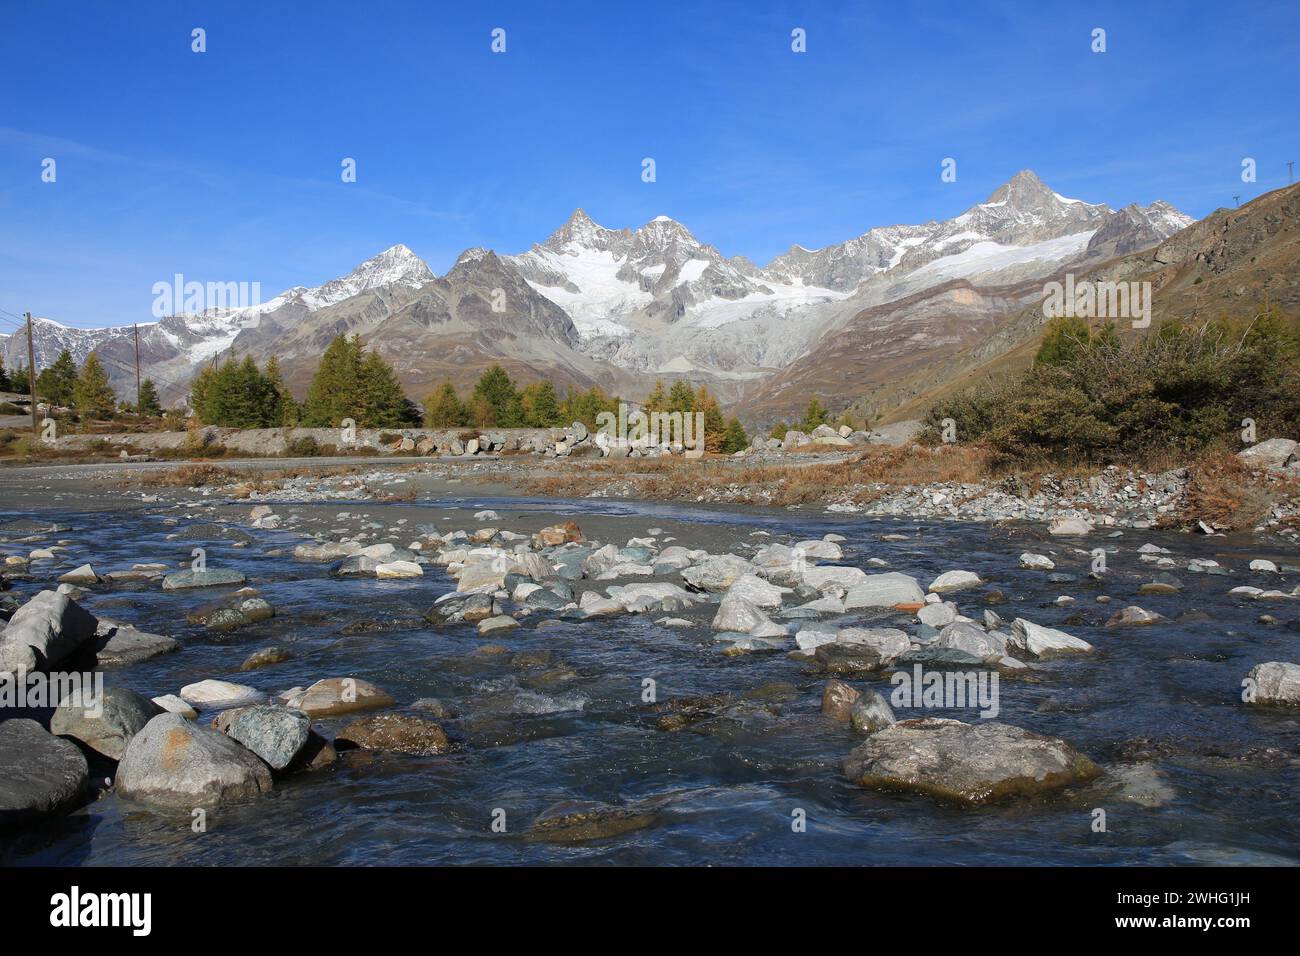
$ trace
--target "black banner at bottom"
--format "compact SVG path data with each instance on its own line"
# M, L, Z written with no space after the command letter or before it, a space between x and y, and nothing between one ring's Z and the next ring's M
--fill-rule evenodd
M684 917L731 932L771 928L773 917L785 914L799 927L819 910L837 923L845 916L883 927L908 917L922 920L927 940L951 935L966 938L984 922L989 929L1068 931L1070 938L1170 932L1227 941L1236 933L1287 926L1292 874L1284 869L1081 869L1045 868L716 869L364 868L0 869L8 930L131 941L148 939L202 946L203 935L255 930L259 944L283 934L287 941L339 943L354 933L371 936L379 927L413 929L450 918L462 925L483 916L495 942L514 933L534 941L541 926L588 929L592 920L681 932Z

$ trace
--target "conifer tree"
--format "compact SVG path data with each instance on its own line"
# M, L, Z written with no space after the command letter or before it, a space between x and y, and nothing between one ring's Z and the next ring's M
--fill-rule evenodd
M809 401L801 427L803 431L811 432L815 428L828 422L829 414L816 396Z
M358 367L361 405L358 423L364 427L379 428L398 428L408 424L407 401L394 370L377 352L367 351L362 354Z
M694 401L695 397L689 383L679 380L672 385L668 395L668 410L674 412L689 412L696 411Z
M521 394L521 407L524 426L536 428L557 427L564 424L559 400L554 385L547 380L528 385Z
M700 385L694 396L694 411L703 413L704 421L705 450L714 453L722 451L726 437L727 425L719 405L705 386Z
M425 403L425 426L432 428L450 428L469 425L469 412L459 397L452 382L447 379L439 390L430 394Z
M156 387L151 379L145 379L141 382L140 393L140 403L136 413L146 416L158 416L162 414L162 409Z
M731 454L749 447L750 440L738 418L734 416L727 421L722 446L722 452Z
M338 427L345 418L352 418L360 427L365 425L358 416L361 408L359 392L360 386L360 355L362 348L359 337L350 338L341 334L332 341L323 355L304 402L302 418L303 424L309 427Z
M64 348L53 364L39 373L36 380L36 388L38 396L54 405L69 406L74 403L74 394L78 378L78 370L70 352Z
M662 380L656 380L654 388L644 403L644 411L648 414L655 412L669 411L669 397Z
M507 428L518 427L524 424L520 397L515 385L506 372L498 365L494 365L484 372L476 384L471 401L475 412L476 424L480 427L496 427Z
M103 418L111 417L116 407L116 397L109 385L108 377L96 355L93 351L85 362L74 387L73 402L79 413L92 417Z

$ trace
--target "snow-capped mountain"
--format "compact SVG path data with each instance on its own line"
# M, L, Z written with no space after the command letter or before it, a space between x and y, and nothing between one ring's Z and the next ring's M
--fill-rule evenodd
M443 377L471 381L484 366L498 360L524 378L550 375L567 384L635 390L663 375L710 381L725 398L815 354L820 344L852 326L868 336L893 359L941 341L960 344L978 329L954 317L968 306L985 324L996 310L1032 292L1032 283L1071 264L1087 265L1156 245L1193 221L1163 201L1120 209L1061 196L1026 169L995 190L988 199L947 220L875 228L845 242L812 251L796 245L761 268L742 256L727 257L668 216L658 216L635 229L600 226L580 208L546 240L515 256L468 248L440 279L407 246L396 245L363 262L347 275L312 288L297 286L257 305L170 316L139 326L142 365L168 398L183 398L196 368L231 350L260 359L278 355L291 385L301 389L332 336L358 333L392 361L414 394ZM37 321L37 363L45 367L66 347L80 363L94 349L123 395L134 388L133 328L83 330ZM7 366L26 363L21 333L2 343ZM843 357L858 353L857 331L838 348ZM942 291L955 282L974 292Z
M847 242L812 251L796 245L761 269L742 257L726 258L714 247L700 242L680 223L661 215L635 230L603 228L580 209L547 240L521 255L506 257L539 293L568 311L581 337L580 349L619 366L649 373L702 373L749 379L787 365L814 347L818 339L862 309L906 297L947 281L961 278L980 285L1003 284L1049 274L1062 264L1098 252L1089 245L1098 233L1111 238L1119 249L1152 245L1192 221L1163 202L1113 213L1108 206L1063 197L1026 169L993 192L988 199L949 220L875 228Z
M86 329L72 328L46 318L33 318L33 350L38 368L48 367L65 348L79 365L94 350L104 364L115 387L124 395L133 392L135 371L135 336L138 331L143 374L157 382L165 396L182 396L188 389L188 382L196 367L228 351L242 332L259 325L264 315L289 313L304 316L373 289L397 288L416 289L435 277L426 264L405 245L398 244L361 263L347 275L313 288L295 286L269 300L244 307L213 308L200 312L180 313L132 326ZM0 347L7 369L27 363L25 332L19 332L5 339Z

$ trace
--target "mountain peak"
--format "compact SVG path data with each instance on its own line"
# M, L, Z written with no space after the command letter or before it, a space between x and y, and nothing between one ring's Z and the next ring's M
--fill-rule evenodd
M1007 203L1016 208L1032 208L1047 202L1063 198L1056 195L1032 170L1026 169L1018 172L1005 184L1001 186L990 195L985 204L998 204Z
M572 245L579 246L590 249L608 249L619 233L602 226L591 219L580 206L575 209L565 224L558 229L542 244L544 248L558 252Z

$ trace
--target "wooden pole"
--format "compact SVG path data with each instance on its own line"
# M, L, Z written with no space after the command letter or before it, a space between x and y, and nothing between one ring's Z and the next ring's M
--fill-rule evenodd
M27 324L27 340L29 360L29 387L33 433L35 437L39 432L37 421L37 408L35 386L35 377L32 317L31 312L26 312Z
M138 327L138 323L133 323L135 351L135 365L137 384L137 392L136 413L138 417L141 413L141 390L140 367Z

